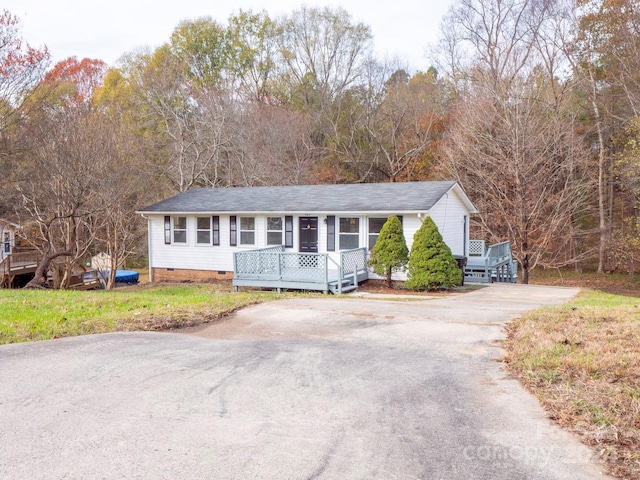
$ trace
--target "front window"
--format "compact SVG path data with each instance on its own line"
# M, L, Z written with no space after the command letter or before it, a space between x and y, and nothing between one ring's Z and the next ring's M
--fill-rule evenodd
M187 243L187 217L173 217L173 243Z
M196 240L197 244L207 245L211 245L211 217L197 217L196 220L197 227L196 236Z
M388 218L369 218L368 221L369 230L368 231L369 250L372 250L377 240L381 230L383 226L386 222Z
M354 249L359 247L359 218L355 217L349 218L340 218L339 241L339 249L342 250Z
M255 217L240 217L240 245L255 245Z
M282 237L283 239L283 221L282 217L267 217L267 245L283 245Z

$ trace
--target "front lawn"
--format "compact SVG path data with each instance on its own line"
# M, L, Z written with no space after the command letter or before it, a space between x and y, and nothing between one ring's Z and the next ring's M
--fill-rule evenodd
M228 286L217 284L201 284L197 285L166 285L130 287L108 291L0 290L0 344L49 339L77 335L118 331L149 330L163 330L193 325L214 320L246 305L283 297L271 292L251 292L231 293Z
M583 440L596 448L599 455L608 461L613 473L621 478L640 479L640 298L609 294L597 291L582 292L573 302L561 306L534 311L511 323L508 329L508 338L505 343L508 353L505 360L511 370L544 404L550 417L582 436Z

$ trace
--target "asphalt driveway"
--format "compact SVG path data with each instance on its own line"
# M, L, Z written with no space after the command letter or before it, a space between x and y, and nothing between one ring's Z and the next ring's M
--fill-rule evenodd
M504 323L517 314L539 306L562 303L577 293L574 289L508 285L495 285L475 292L422 301L357 297L302 298L252 306L221 322L179 333L126 333L89 336L0 347L0 478L23 479L116 479L210 479L591 479L604 477L592 451L549 422L537 401L504 372L499 362Z

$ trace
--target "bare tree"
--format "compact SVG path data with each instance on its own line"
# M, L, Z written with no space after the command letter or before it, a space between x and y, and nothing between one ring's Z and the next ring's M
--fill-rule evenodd
M418 73L406 81L394 81L388 82L386 93L382 101L374 110L371 121L367 125L367 130L371 138L372 150L375 154L375 168L383 174L385 179L393 182L404 179L412 180L419 163L427 154L428 147L440 136L445 107L446 97L444 86L438 81L436 71L432 69L427 73Z
M96 184L96 179L108 174L103 163L96 160L96 154L102 150L97 137L87 133L91 129L89 111L81 108L68 111L49 119L41 118L32 130L34 146L21 174L22 180L17 186L22 199L22 208L30 221L35 222L36 235L31 242L42 251L42 260L38 267L35 277L27 286L40 287L45 284L51 262L62 257L66 259L62 277L56 280L57 287L68 287L73 267L87 252L93 240L92 217L96 212L91 200Z
M562 49L553 36L547 37L558 14L560 2L527 0L513 2L462 0L452 10L448 20L457 26L456 33L450 35L449 45L465 53L466 65L452 64L448 70L450 77L456 76L458 91L457 105L443 149L447 164L480 207L480 227L493 241L512 240L515 255L523 268L522 281L527 284L530 270L539 265L559 265L575 261L571 246L576 233L575 221L585 208L590 185L584 174L585 149L574 131L572 101L559 77ZM442 58L452 58L451 52L445 52Z
M181 192L196 186L214 186L226 181L224 152L227 148L235 132L231 126L237 106L230 93L220 88L205 86L192 82L185 74L184 65L167 48L161 48L152 57L138 58L139 63L128 76L148 117L138 120L150 126L152 134L159 135L163 140L162 156L153 164L169 182L174 191Z
M344 9L316 8L303 7L280 20L282 31L280 38L281 61L284 65L283 79L292 86L302 85L308 82L311 89L318 95L317 100L325 106L348 89L353 87L362 78L364 63L368 60L372 42L372 36L369 27L361 23L352 23L350 15Z
M310 122L304 114L292 111L282 107L265 105L258 103L249 103L243 108L234 142L229 154L231 176L229 184L246 186L263 185L291 185L308 183L311 177L314 148L310 136L311 127Z

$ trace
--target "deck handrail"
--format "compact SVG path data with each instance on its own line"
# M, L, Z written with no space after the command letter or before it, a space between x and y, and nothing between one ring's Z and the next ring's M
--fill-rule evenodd
M333 263L337 268L338 272L338 277L339 279L337 287L338 289L338 293L341 294L342 292L342 282L340 281L343 277L343 268L341 264L341 263L336 262L331 256L327 255L328 260L329 260L326 264L326 273L325 282L328 283L329 281L329 272L328 268L329 262Z
M340 294L344 288L343 282L357 284L359 278L366 277L367 267L366 262L367 252L365 248L361 248L339 252L339 260L326 253L286 252L283 246L281 246L235 252L233 257L234 267L234 280L243 281L260 281L298 282L313 284L335 285Z
M36 266L40 260L40 252L36 250L31 250L27 251L9 253L0 263L0 271L3 274L10 273L13 271L23 270L27 266Z
M487 259L492 259L492 263L501 263L507 261L511 261L511 252L510 241L507 241L492 245L488 249L486 255Z

